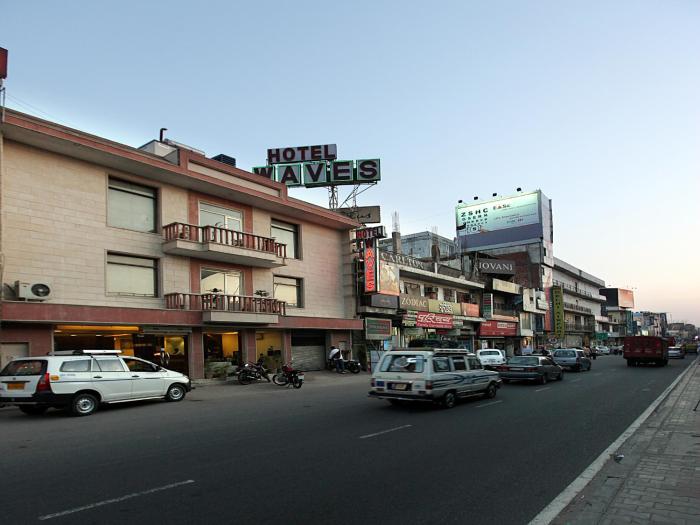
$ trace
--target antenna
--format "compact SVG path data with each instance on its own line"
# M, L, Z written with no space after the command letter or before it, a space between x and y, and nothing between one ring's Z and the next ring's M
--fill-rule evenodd
M392 211L392 232L400 232L400 228L399 215L398 211L394 211L393 213Z

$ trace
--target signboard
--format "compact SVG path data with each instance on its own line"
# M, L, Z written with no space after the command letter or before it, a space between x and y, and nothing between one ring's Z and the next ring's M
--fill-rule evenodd
M379 254L382 260L403 266L422 270L431 271L432 269L430 263L426 263L412 257L388 251L383 251Z
M552 289L552 299L554 323L554 334L560 339L564 339L565 329L565 321L564 310L563 291L561 286L554 286Z
M305 146L295 147L273 148L267 149L267 161L268 165L287 163L327 160L333 160L337 159L337 144L326 144L324 145Z
M430 328L451 329L453 328L453 319L451 315L447 315L428 312L418 312L416 318L416 327Z
M343 160L300 162L252 167L253 173L263 176L271 180L293 187L301 186L312 187L364 184L374 183L381 180L380 159L363 159L358 161L348 160Z
M368 295L369 299L369 305L372 307L393 309L394 310L398 309L399 302L397 297L379 293Z
M499 279L493 278L493 290L500 291L513 294L520 294L521 290L520 285L506 281L501 280Z
M429 306L428 309L429 312L445 314L457 315L461 315L461 308L460 303L455 303L446 301L442 301L430 299L428 301Z
M384 294L390 295L399 296L400 294L399 269L397 265L380 260L379 263L380 272L379 279L379 291Z
M392 323L390 319L365 318L365 339L370 340L386 340L391 339L392 333Z
M0 80L7 78L8 56L8 50L0 47Z
M549 201L539 191L473 204L460 203L456 208L456 227L459 244L462 249L470 251L481 248L525 241L538 242L544 240L551 241L551 232L544 232L543 217L548 220L551 211L549 207Z
M429 299L425 297L421 296L413 296L405 294L400 294L399 299L400 303L400 308L405 310L424 311L429 311Z
M404 315L402 319L402 326L407 327L416 327L416 316L414 315Z
M362 224L373 224L381 222L381 217L380 206L356 206L358 207L339 208L335 210L336 212L351 218Z
M495 259L479 259L477 262L477 268L481 273L490 274L496 274L515 275L515 261Z
M517 323L512 322L492 321L487 321L480 324L478 332L480 336L517 336Z
M634 308L634 295L632 290L618 289L618 306L625 308Z
M367 242L364 249L364 291L367 293L374 293L378 292L378 261L376 255L376 248L373 242Z
M493 315L493 293L483 293L483 317L486 319L491 319Z
M468 317L479 317L479 305L477 304L465 303L461 303L462 315Z
M371 227L355 230L355 238L357 241L361 241L369 239L386 238L386 231L384 226L374 226L376 227Z

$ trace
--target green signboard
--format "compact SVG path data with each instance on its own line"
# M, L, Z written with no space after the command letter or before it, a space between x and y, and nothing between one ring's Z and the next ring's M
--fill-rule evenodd
M365 339L370 340L386 340L391 339L392 331L392 323L390 319L365 318Z
M554 331L557 338L563 339L565 334L565 323L564 310L563 291L560 286L554 286L552 289L553 313L554 319Z

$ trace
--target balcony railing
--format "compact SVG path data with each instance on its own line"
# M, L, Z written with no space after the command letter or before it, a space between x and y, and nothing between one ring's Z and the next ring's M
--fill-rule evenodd
M286 258L286 244L276 242L274 238L268 238L244 232L237 231L215 226L201 226L176 222L163 226L163 233L166 241L178 240L184 240L201 243L208 242L273 254L282 258Z
M593 294L585 290L579 288L575 286L555 279L553 282L553 286L558 286L570 293L598 301L604 301L605 297L598 294Z
M588 307L581 306L573 303L565 302L564 303L564 309L590 314L592 314L592 309Z
M518 317L518 313L513 310L494 308L493 311L493 315L506 316L514 317Z
M565 331L582 332L594 332L594 325L590 324L580 323L565 323Z
M171 293L165 295L166 308L187 310L204 311L237 312L261 314L267 314L286 315L286 303L275 299L253 296L242 296L208 293L204 294L184 293Z

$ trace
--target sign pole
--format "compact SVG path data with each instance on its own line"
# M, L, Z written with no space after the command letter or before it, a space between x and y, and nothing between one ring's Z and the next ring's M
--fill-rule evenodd
M338 186L328 186L329 205L329 209L334 210L338 208Z

